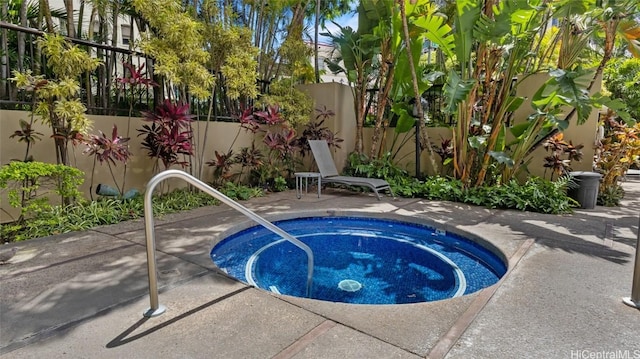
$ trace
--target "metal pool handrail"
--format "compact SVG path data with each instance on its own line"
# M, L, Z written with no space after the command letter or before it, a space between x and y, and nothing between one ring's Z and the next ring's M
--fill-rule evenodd
M265 219L194 177L183 171L177 170L166 170L154 176L147 184L144 199L144 215L148 270L150 304L150 308L145 311L143 315L146 317L152 317L157 316L165 312L166 308L159 304L158 295L155 249L155 239L154 222L152 202L152 194L157 184L168 178L175 177L180 178L238 211L301 249L306 253L308 261L307 285L306 292L308 298L311 294L311 290L314 262L313 254L310 247Z

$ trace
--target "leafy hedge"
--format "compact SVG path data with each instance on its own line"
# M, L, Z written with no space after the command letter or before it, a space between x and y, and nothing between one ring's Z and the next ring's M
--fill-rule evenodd
M349 165L345 170L346 174L376 178L383 178L389 182L395 194L404 197L419 197L434 200L452 201L472 204L492 208L513 209L554 214L570 213L579 203L567 196L567 188L570 184L570 177L562 177L553 182L539 177L531 177L523 185L514 180L507 183L495 186L488 186L469 188L465 189L459 180L438 176L430 177L422 181L413 178L405 171L391 164L389 160L383 159L368 162L362 157L352 155L349 159Z
M571 213L573 208L579 204L567 195L568 178L562 178L553 182L537 177L531 177L523 185L514 180L508 183L496 186L487 186L465 189L460 181L442 177L430 177L423 181L400 179L393 179L389 180L394 192L398 195L406 197L419 197L433 200L454 201L492 208L512 209L554 214Z
M114 224L124 221L144 217L144 211L143 196L138 196L131 199L125 199L101 198L96 201L82 201L68 206L54 206L45 211L39 211L37 216L27 221L0 224L0 236L3 242L17 241L88 229L102 225ZM183 188L154 198L153 205L153 213L157 216L220 203L216 199L202 192L191 192ZM218 190L234 200L245 200L253 197L262 196L262 190L229 183Z
M352 174L363 175L386 175L396 195L407 197L418 197L434 200L454 201L493 208L514 209L555 214L568 213L579 204L565 194L571 180L567 177L563 177L553 182L537 177L530 178L523 184L513 181L500 185L465 189L460 181L443 177L430 177L422 181L412 178L404 171L384 163L360 164L352 169ZM45 210L33 211L37 214L27 221L20 221L0 225L0 236L3 241L16 241L81 230L143 217L143 203L142 196L127 200L123 199L103 198L96 201L81 201L72 205L47 206ZM156 197L153 202L155 216L216 204L217 200L202 192L191 192L187 190L178 190ZM243 200L263 195L261 190L228 182L219 190L235 200Z
M63 202L69 202L74 198L81 196L78 188L83 182L83 172L75 168L63 165L38 162L29 162L14 161L0 167L0 189L6 189L9 205L20 210L22 219L35 216L38 212L51 210L50 198L53 194L60 196Z

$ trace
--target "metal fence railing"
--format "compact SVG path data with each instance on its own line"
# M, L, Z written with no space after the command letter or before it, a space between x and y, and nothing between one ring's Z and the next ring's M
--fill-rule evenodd
M154 60L143 53L75 38L66 39L101 60L103 64L90 73L83 74L79 80L81 87L81 101L86 105L88 114L127 116L131 108L135 117L146 111L151 111L165 98L170 97L165 92L167 88L163 78L153 74ZM37 39L45 35L43 31L0 21L0 29L7 40L7 53L3 56L1 50L0 77L0 109L31 110L33 93L17 89L15 83L10 79L14 70L23 71L30 70L35 75L44 75L49 78L53 75L47 67L47 60L38 49ZM253 99L231 100L224 97L224 79L218 74L216 95L213 101L212 112L216 121L235 121L237 115L245 108L253 103ZM140 86L133 91L119 83L118 79L130 76L126 68L125 63L139 70L144 64L143 78L152 80L159 85L155 87ZM190 99L191 112L197 119L204 120L208 116L212 99L202 100ZM258 80L256 84L260 94L268 93L270 82Z
M161 96L160 89L148 88L141 88L136 90L134 96L118 83L117 79L129 76L123 63L128 63L139 69L144 63L146 69L151 69L153 65L153 60L142 53L122 48L96 43L81 39L69 38L67 39L102 61L103 65L92 72L83 74L78 80L81 86L81 99L87 108L88 114L111 115L128 115L131 103L136 111L150 110L156 103L156 99ZM11 79L14 70L21 71L31 70L34 75L45 75L46 79L52 76L47 66L47 60L38 48L37 41L44 33L39 30L0 21L0 28L6 32L7 45L7 55L3 57L3 69L0 81L0 108L7 109L29 110L32 103L32 92L18 90L15 84ZM144 76L153 80L152 71L146 71ZM23 52L19 50L19 42L25 45Z
M422 104L424 111L426 125L431 127L450 126L454 125L454 120L453 116L447 114L443 111L444 107L443 84L434 84L422 94ZM367 113L377 113L377 98L379 89L367 89ZM390 108L385 109L387 116L391 117L390 126L394 128L396 121L390 111ZM412 99L408 99L407 101L410 105L415 101ZM386 107L390 107L389 103ZM368 126L372 124L364 124Z

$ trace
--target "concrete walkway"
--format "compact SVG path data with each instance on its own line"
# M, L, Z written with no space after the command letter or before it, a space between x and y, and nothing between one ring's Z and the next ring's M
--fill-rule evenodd
M140 220L85 231L17 243L20 250L8 265L0 266L0 358L8 358L450 358L640 358L640 311L623 304L620 298L630 296L640 207L640 181L631 179L624 184L627 194L622 207L579 210L571 215L559 216L513 211L491 210L454 203L407 199L377 201L374 196L327 189L319 199L311 192L298 201L293 191L276 194L242 203L272 221L302 213L326 215L357 212L372 216L404 217L487 240L502 252L509 262L509 272L498 284L471 295L430 303L379 306L332 303L276 295L230 279L217 271L208 256L211 248L224 232L247 226L249 222L226 206L209 207L164 217L156 221L157 251L161 303L168 308L165 314L148 320L141 315L149 305L144 227Z

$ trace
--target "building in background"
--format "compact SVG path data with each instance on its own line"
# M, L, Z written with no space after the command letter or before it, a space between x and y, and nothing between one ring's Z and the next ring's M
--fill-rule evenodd
M125 49L135 50L135 40L140 37L140 33L132 17L126 14L119 14L114 20L112 8L110 6L102 18L102 32L101 29L101 21L99 16L93 12L92 2L77 0L73 0L73 22L76 33L76 38L84 39L114 46ZM64 35L68 35L66 19L54 18L53 21L59 28L59 32ZM65 12L65 7L64 0L49 0L50 8L56 10ZM93 26L93 39L89 39L89 26ZM93 14L93 23L90 24L91 20ZM113 43L114 34L116 41ZM82 19L79 18L82 13Z
M321 82L326 83L334 82L343 84L348 85L348 81L345 73L333 74L325 64L325 60L330 59L334 50L333 46L329 44L318 42L318 48L319 66ZM315 61L313 55L310 60L312 66L315 70ZM313 48L314 44L312 43L308 43L309 47Z

